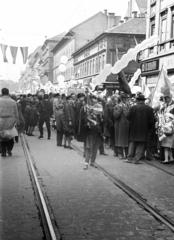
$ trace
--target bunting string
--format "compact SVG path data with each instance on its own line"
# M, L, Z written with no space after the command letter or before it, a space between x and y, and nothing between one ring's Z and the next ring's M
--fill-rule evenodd
M18 51L18 48L20 48L23 60L23 64L26 64L28 57L28 48L27 46L25 47L9 46L5 44L0 44L3 57L3 60L6 64L8 61L7 56L6 54L8 46L10 49L11 55L13 60L13 64L17 63L16 62L17 55Z

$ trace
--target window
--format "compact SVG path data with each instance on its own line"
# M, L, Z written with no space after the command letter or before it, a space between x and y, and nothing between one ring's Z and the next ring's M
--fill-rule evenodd
M87 75L89 75L89 61L87 61L87 69L86 72L87 70Z
M153 19L150 19L150 36L153 36L155 33L155 18L151 18Z
M156 10L156 4L153 4L150 9L150 14L151 16L155 14Z
M92 72L92 74L95 74L95 59L93 59Z
M92 60L90 60L90 62L89 73L91 76L92 72Z
M96 59L95 66L96 64L95 68L95 72L98 73L98 57L96 57Z
M167 37L167 12L166 11L162 13L161 16L161 25L160 34L160 38L161 42L165 41Z
M174 9L172 12L171 25L171 38L174 38Z
M105 61L105 55L102 55L102 69L104 69Z
M98 70L100 73L101 67L101 56L99 56L98 66Z

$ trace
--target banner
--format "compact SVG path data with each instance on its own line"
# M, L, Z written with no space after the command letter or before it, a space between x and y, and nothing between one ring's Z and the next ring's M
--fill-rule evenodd
M25 65L28 57L28 47L20 47L20 49L22 54L23 60L23 62Z
M152 98L152 106L153 108L158 106L159 104L159 100L161 96L174 96L174 90L170 81L167 75L167 71L165 70L163 66L162 67L158 80L158 81L155 88Z
M8 62L6 55L7 45L1 44L1 48L3 56L3 60L4 62Z
M13 60L13 64L15 64L16 63L16 59L18 48L19 47L11 46L10 45L10 49Z

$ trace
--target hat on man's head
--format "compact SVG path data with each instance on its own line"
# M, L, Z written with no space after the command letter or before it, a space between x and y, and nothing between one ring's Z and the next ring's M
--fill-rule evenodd
M145 96L141 93L142 94L138 94L136 97L136 100L143 101L147 100L146 99Z
M78 93L77 96L78 99L86 96L85 95L84 93L83 93Z

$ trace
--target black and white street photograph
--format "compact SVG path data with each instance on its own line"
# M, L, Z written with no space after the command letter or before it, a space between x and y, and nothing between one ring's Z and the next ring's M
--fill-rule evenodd
M174 240L174 0L111 0L105 1L81 0L14 0L1 1L0 28L0 240Z

